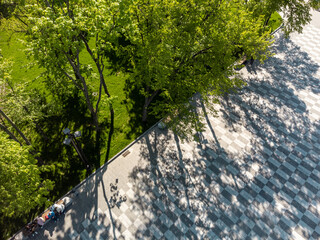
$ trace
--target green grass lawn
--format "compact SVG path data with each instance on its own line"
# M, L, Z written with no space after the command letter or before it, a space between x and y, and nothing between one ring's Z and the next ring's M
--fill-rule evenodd
M0 49L2 49L2 55L6 58L11 59L13 62L12 80L15 82L23 82L32 80L36 78L42 71L38 68L27 69L29 61L27 59L24 51L25 47L20 39L23 39L23 35L20 33L9 34L9 33L4 31L0 31ZM8 41L9 39L10 37L10 41Z
M278 14L280 13L274 12L271 16L271 17L268 23L268 27L269 25L271 29L271 32L275 31L279 26L280 28L281 22L282 24L282 19L280 15Z

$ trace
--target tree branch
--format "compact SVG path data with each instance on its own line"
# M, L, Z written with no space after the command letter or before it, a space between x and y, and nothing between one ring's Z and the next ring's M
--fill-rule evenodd
M20 144L20 146L22 146L21 142L17 139L11 131L7 129L8 128L0 123L0 128L9 135L12 139Z
M206 51L210 49L214 47L212 46L210 47L208 47L204 49L199 51L192 56L192 58L194 58L198 55L203 54L208 52Z
M22 23L26 26L28 26L28 25L25 21L24 22L18 14L15 14L14 17L16 18Z
M80 36L85 44L87 51L90 55L91 57L94 61L98 69L100 77L100 81L102 84L104 88L104 90L108 97L112 96L109 93L104 79L103 72L103 71L100 64L99 58L97 59L94 55L87 41L83 35L81 33ZM101 57L101 64L103 64L103 61ZM103 66L104 68L104 65Z
M11 120L0 108L0 113L10 124L19 134L24 140L25 141L27 145L31 145L31 144L24 134L20 131L20 130Z
M88 90L86 82L84 78L81 74L79 68L77 68L72 60L65 51L65 54L69 62L73 69L76 76L81 80L83 88L81 88L81 89L85 96L86 102L93 119L95 125L97 130L99 128L99 124L97 116L97 112L95 112L94 108L91 102L88 92Z
M65 70L61 68L61 70L65 76L67 76L71 81L72 79L72 81L74 84L78 89L83 91L83 87L82 89L81 87L75 80L75 79L70 76Z

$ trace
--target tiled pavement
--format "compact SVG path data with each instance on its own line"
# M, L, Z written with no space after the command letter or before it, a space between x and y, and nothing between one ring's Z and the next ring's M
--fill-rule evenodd
M50 223L33 238L36 239L215 239L320 239L320 84L320 28L310 25L305 28L303 35L294 35L289 39L284 39L279 33L273 48L275 55L262 65L254 65L242 70L241 74L247 80L247 85L238 95L231 95L221 100L217 118L209 114L204 120L206 131L198 135L200 142L183 142L169 131L153 128L129 149L130 153L126 156L120 156L108 165L101 169L78 188L77 195L73 196L74 202L60 221ZM198 111L209 111L198 100ZM115 203L109 200L114 195Z

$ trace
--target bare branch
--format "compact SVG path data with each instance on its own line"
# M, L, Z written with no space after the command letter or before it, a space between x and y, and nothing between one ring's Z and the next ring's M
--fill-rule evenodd
M77 68L80 69L80 65L79 54L79 50L77 47Z
M46 0L44 0L45 3L48 8L50 8L50 5L48 1Z
M22 23L26 26L28 26L28 24L24 21L23 21L19 15L16 14L14 15L15 17L16 18Z
M87 41L83 35L81 33L80 36L85 44L87 51L90 55L91 57L94 61L98 69L100 77L100 81L102 84L104 88L104 90L108 97L112 96L109 93L104 79L103 73L103 69L101 67L100 63L99 58L96 58L93 53ZM101 57L101 63L103 62Z

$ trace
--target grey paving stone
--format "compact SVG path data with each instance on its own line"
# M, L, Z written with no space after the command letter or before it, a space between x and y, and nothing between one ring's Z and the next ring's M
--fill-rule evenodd
M317 226L317 224L308 217L305 215L300 219L303 221L303 222L307 224L310 228L315 229Z
M163 234L159 229L158 227L153 224L152 224L150 228L149 229L153 237L157 238L155 239L160 239L163 235Z
M259 194L261 196L265 199L266 199L270 204L273 200L272 196L271 196L263 190L261 190Z
M279 182L272 178L273 179L270 179L266 185L270 189L275 193L277 193L281 190L279 189L282 188L282 184L279 183Z
M257 225L256 224L252 230L256 233L262 238L265 238L269 235Z
M183 234L179 229L179 228L174 225L172 225L169 230L179 239L180 238L184 235Z
M298 202L294 199L291 203L291 205L297 209L297 210L303 214L306 210L306 208L304 207Z
M295 225L297 225L300 220L301 219L289 210L285 210L284 215L286 218L291 220L294 224Z
M314 238L312 239L320 239L320 234L315 231L314 231L311 236Z
M317 194L318 190L319 191L317 187L318 187L318 184L313 185L308 182L306 182L305 185L306 188L312 192L312 193Z
M285 186L282 186L284 187L280 190L282 191L287 195L289 196L292 201L293 197L294 199L296 195L292 190L291 192L291 189Z
M228 218L230 217L228 217L224 214L222 214L220 218L224 223L224 224L230 228L233 226L234 222L233 221Z
M85 229L84 231L80 233L81 239L84 240L91 240L91 239L87 231Z
M168 240L174 239L178 239L169 229L164 235L164 237Z

